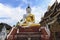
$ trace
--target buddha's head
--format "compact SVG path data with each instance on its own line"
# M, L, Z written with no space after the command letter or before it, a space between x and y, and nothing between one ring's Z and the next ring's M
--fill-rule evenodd
M27 13L31 13L31 9L29 5L28 6L26 9L26 11Z

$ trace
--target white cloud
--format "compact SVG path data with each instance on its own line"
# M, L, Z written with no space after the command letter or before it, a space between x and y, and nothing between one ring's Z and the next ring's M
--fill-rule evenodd
M49 4L50 6L53 5L53 4L55 1L56 0L51 0Z
M56 0L59 2L60 2L60 0Z
M35 7L32 7L32 12L35 16L35 22L38 23L41 21L41 17L43 17L45 11L43 11L43 9L39 6Z
M32 1L30 0L22 0L23 3L32 5Z
M0 18L3 17L7 17L11 19L0 19L0 22L2 22L12 25L16 24L22 17L23 19L23 14L27 13L26 12L26 10L21 8L20 6L15 8L13 8L9 6L5 5L1 3L0 4ZM42 16L43 12L43 11L40 7L40 6L36 7L32 7L32 15L33 13L36 17L36 19L35 19L37 23L38 23L43 15Z
M0 18L3 17L9 17L11 19L0 19L0 22L4 22L10 24L11 25L12 23L12 25L16 23L18 21L19 21L20 18L22 18L22 16L25 12L25 10L19 7L15 8L10 7L6 5L4 5L0 3Z
M25 3L27 4L30 3L26 0L21 0Z
M56 0L51 0L49 4L49 5L53 5L53 4ZM60 2L60 0L57 0L58 2L59 4Z

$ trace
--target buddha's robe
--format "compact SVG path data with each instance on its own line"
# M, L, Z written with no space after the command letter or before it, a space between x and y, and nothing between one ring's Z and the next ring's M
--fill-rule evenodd
M35 21L34 15L32 14L25 14L23 17L23 21L22 25L24 26L28 26L30 24L34 23Z
M28 16L26 18L26 22L33 22L34 24L35 20L34 15L32 14L28 14Z

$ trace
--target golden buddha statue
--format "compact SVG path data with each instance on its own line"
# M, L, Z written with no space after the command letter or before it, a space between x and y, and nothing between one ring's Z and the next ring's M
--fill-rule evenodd
M35 19L33 14L31 14L31 9L29 5L26 9L27 14L25 14L25 21L28 22L34 22L35 20L33 19Z
M25 21L21 24L20 25L25 27L32 26L40 26L40 24L36 24L35 21L35 17L32 13L31 15L31 9L29 5L26 9L27 14L24 14L23 16L23 20L20 21Z

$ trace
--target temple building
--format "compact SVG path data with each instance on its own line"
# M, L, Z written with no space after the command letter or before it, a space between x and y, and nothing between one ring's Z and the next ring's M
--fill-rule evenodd
M57 0L56 0L52 6L49 6L48 10L46 11L43 18L41 18L41 23L40 21L41 26L43 26L47 25L51 32L51 40L60 40L60 2L59 4Z
M21 18L20 22L17 23L16 27L13 27L9 34L7 36L7 40L49 40L50 36L50 32L48 28L46 27L40 27L42 26L38 23L35 23L35 17L31 12L31 8L28 4L28 7L26 9L26 14L24 14L22 20ZM47 32L47 30L48 30L48 31Z

